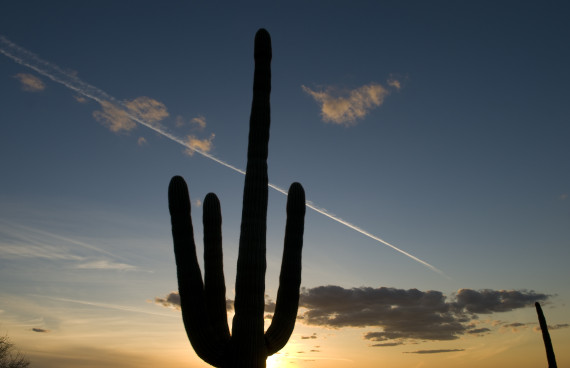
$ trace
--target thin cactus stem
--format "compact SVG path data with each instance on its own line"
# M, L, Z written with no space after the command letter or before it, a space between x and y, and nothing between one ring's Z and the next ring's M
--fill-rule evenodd
M211 365L224 368L244 367L251 368L265 368L267 356L277 352L286 344L293 331L297 315L301 277L301 256L303 241L305 206L305 193L300 183L292 183L288 193L284 247L275 312L268 330L264 333L265 278L266 264L266 227L268 192L267 162L270 120L271 62L272 53L269 33L263 28L256 33L254 51L255 66L246 173L244 187L242 217L235 289L234 314L231 336L227 321L222 247L221 212L219 200L214 193L207 194L203 204L204 250L204 282L197 260L190 211L190 199L185 181L181 176L172 177L169 187L169 205L183 321L190 341L198 356Z
M548 326L541 307L539 302L536 302L535 305L544 342L549 368L557 368L557 365L553 348L549 332L548 331Z

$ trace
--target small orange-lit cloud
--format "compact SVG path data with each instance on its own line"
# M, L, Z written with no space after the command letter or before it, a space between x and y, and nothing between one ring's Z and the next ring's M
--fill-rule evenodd
M139 137L137 141L138 145L141 146L146 144L147 142L146 138L142 137Z
M321 106L321 115L324 122L347 126L352 126L356 125L357 119L363 119L371 110L382 105L386 96L390 93L386 88L377 83L371 83L352 90L343 91L333 87L328 87L323 90L317 91L303 85L302 87L304 91L315 99ZM394 80L393 84L397 83Z
M402 85L400 81L396 79L392 78L390 78L389 80L388 78L387 84L392 87L397 88L395 89L400 90L402 87Z
M82 96L77 95L75 96L74 97L74 98L77 102L82 103L82 104L87 102L87 99L86 98Z
M98 110L93 112L93 117L98 121L108 128L113 132L117 133L123 131L129 132L136 127L136 123L130 118L126 110L108 101L101 101L100 104L103 110Z
M204 116L200 115L201 116L196 117L191 120L191 123L195 126L200 130L203 130L206 126L206 119Z
M165 118L169 116L169 114L166 107L163 103L148 97L144 96L135 99L131 101L125 101L125 105L129 112L131 114L140 119L152 124L153 123L157 123Z
M204 139L200 139L191 134L187 136L186 142L189 147L185 151L188 155L192 156L194 154L195 150L199 150L203 152L210 152L213 146L212 142L215 136L212 132L211 137Z
M14 74L14 78L18 79L21 83L22 90L30 92L36 92L43 91L46 87L42 80L35 76L31 74L25 73L19 73L15 75Z
M121 105L106 101L99 102L103 110L98 110L93 113L94 118L114 132L119 132L123 131L127 132L132 130L137 126L133 117L144 121L152 125L159 126L160 121L169 116L166 106L162 102L143 96L130 101L124 101Z

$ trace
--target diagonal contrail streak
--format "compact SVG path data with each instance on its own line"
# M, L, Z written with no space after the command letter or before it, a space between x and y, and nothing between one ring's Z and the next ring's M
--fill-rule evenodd
M27 67L48 78L57 83L61 84L77 93L98 103L109 102L121 107L125 114L134 121L183 146L240 174L245 175L245 171L191 145L162 126L155 125L129 112L125 103L108 94L100 89L83 81L71 72L63 70L57 66L40 58L33 53L15 44L2 35L0 35L0 52L20 65ZM331 214L325 210L316 206L309 201L305 206L365 236L389 247L440 274L447 277L441 270L380 238L338 217ZM287 191L273 184L269 183L269 187L287 196Z

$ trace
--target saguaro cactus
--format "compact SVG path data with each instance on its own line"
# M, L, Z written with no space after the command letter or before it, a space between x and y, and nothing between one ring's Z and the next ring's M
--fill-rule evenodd
M546 351L549 368L556 368L557 365L553 348L549 333L547 324L541 307L539 302L536 302L535 305L542 333Z
M217 367L240 367L255 368L264 367L268 356L280 350L287 342L293 330L297 314L301 276L301 254L303 239L305 207L305 193L300 183L293 183L288 191L286 225L283 256L275 312L268 330L264 333L264 323L266 252L266 226L268 191L267 163L270 117L270 100L271 80L270 63L272 55L270 35L266 30L261 29L256 33L254 51L255 66L247 161L244 190L241 229L235 289L234 315L231 336L227 323L225 289L222 260L221 214L219 201L215 194L209 192L203 204L204 246L204 284L197 260L190 211L190 200L185 180L179 176L172 177L169 187L169 204L183 320L190 341L197 354L206 362Z

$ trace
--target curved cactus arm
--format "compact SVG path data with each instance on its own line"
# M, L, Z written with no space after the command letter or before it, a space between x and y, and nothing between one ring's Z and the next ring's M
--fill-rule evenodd
M535 302L535 307L538 315L539 323L542 333L547 356L547 360L549 368L557 368L557 365L554 352L553 347L548 329L548 324L547 326L546 320L539 302Z
M265 334L268 355L272 355L284 347L291 335L295 325L298 309L299 293L301 281L301 258L303 242L305 208L305 194L302 186L298 183L293 183L289 189L287 203L287 218L284 242L284 247L275 312L271 323Z
M227 342L231 338L227 321L226 300L226 292L223 268L222 233L221 226L222 222L220 202L214 193L209 193L205 198L203 205L204 247L204 285L206 308L208 314L208 318L217 337L223 342Z
M266 264L266 223L268 192L267 162L270 118L270 106L271 74L270 70L271 52L271 42L269 34L266 30L262 29L256 32L254 50L255 68L254 75L252 109L251 108L247 163L243 199L242 217L234 303L235 314L232 326L232 349L235 349L250 368L265 367L266 351L264 339L264 318L263 320Z
M168 192L174 248L177 268L177 274L183 321L190 341L198 356L211 365L218 366L222 364L223 351L224 347L219 343L206 316L206 308L202 278L197 258L190 212L190 199L186 183L182 177L176 176L171 179Z

